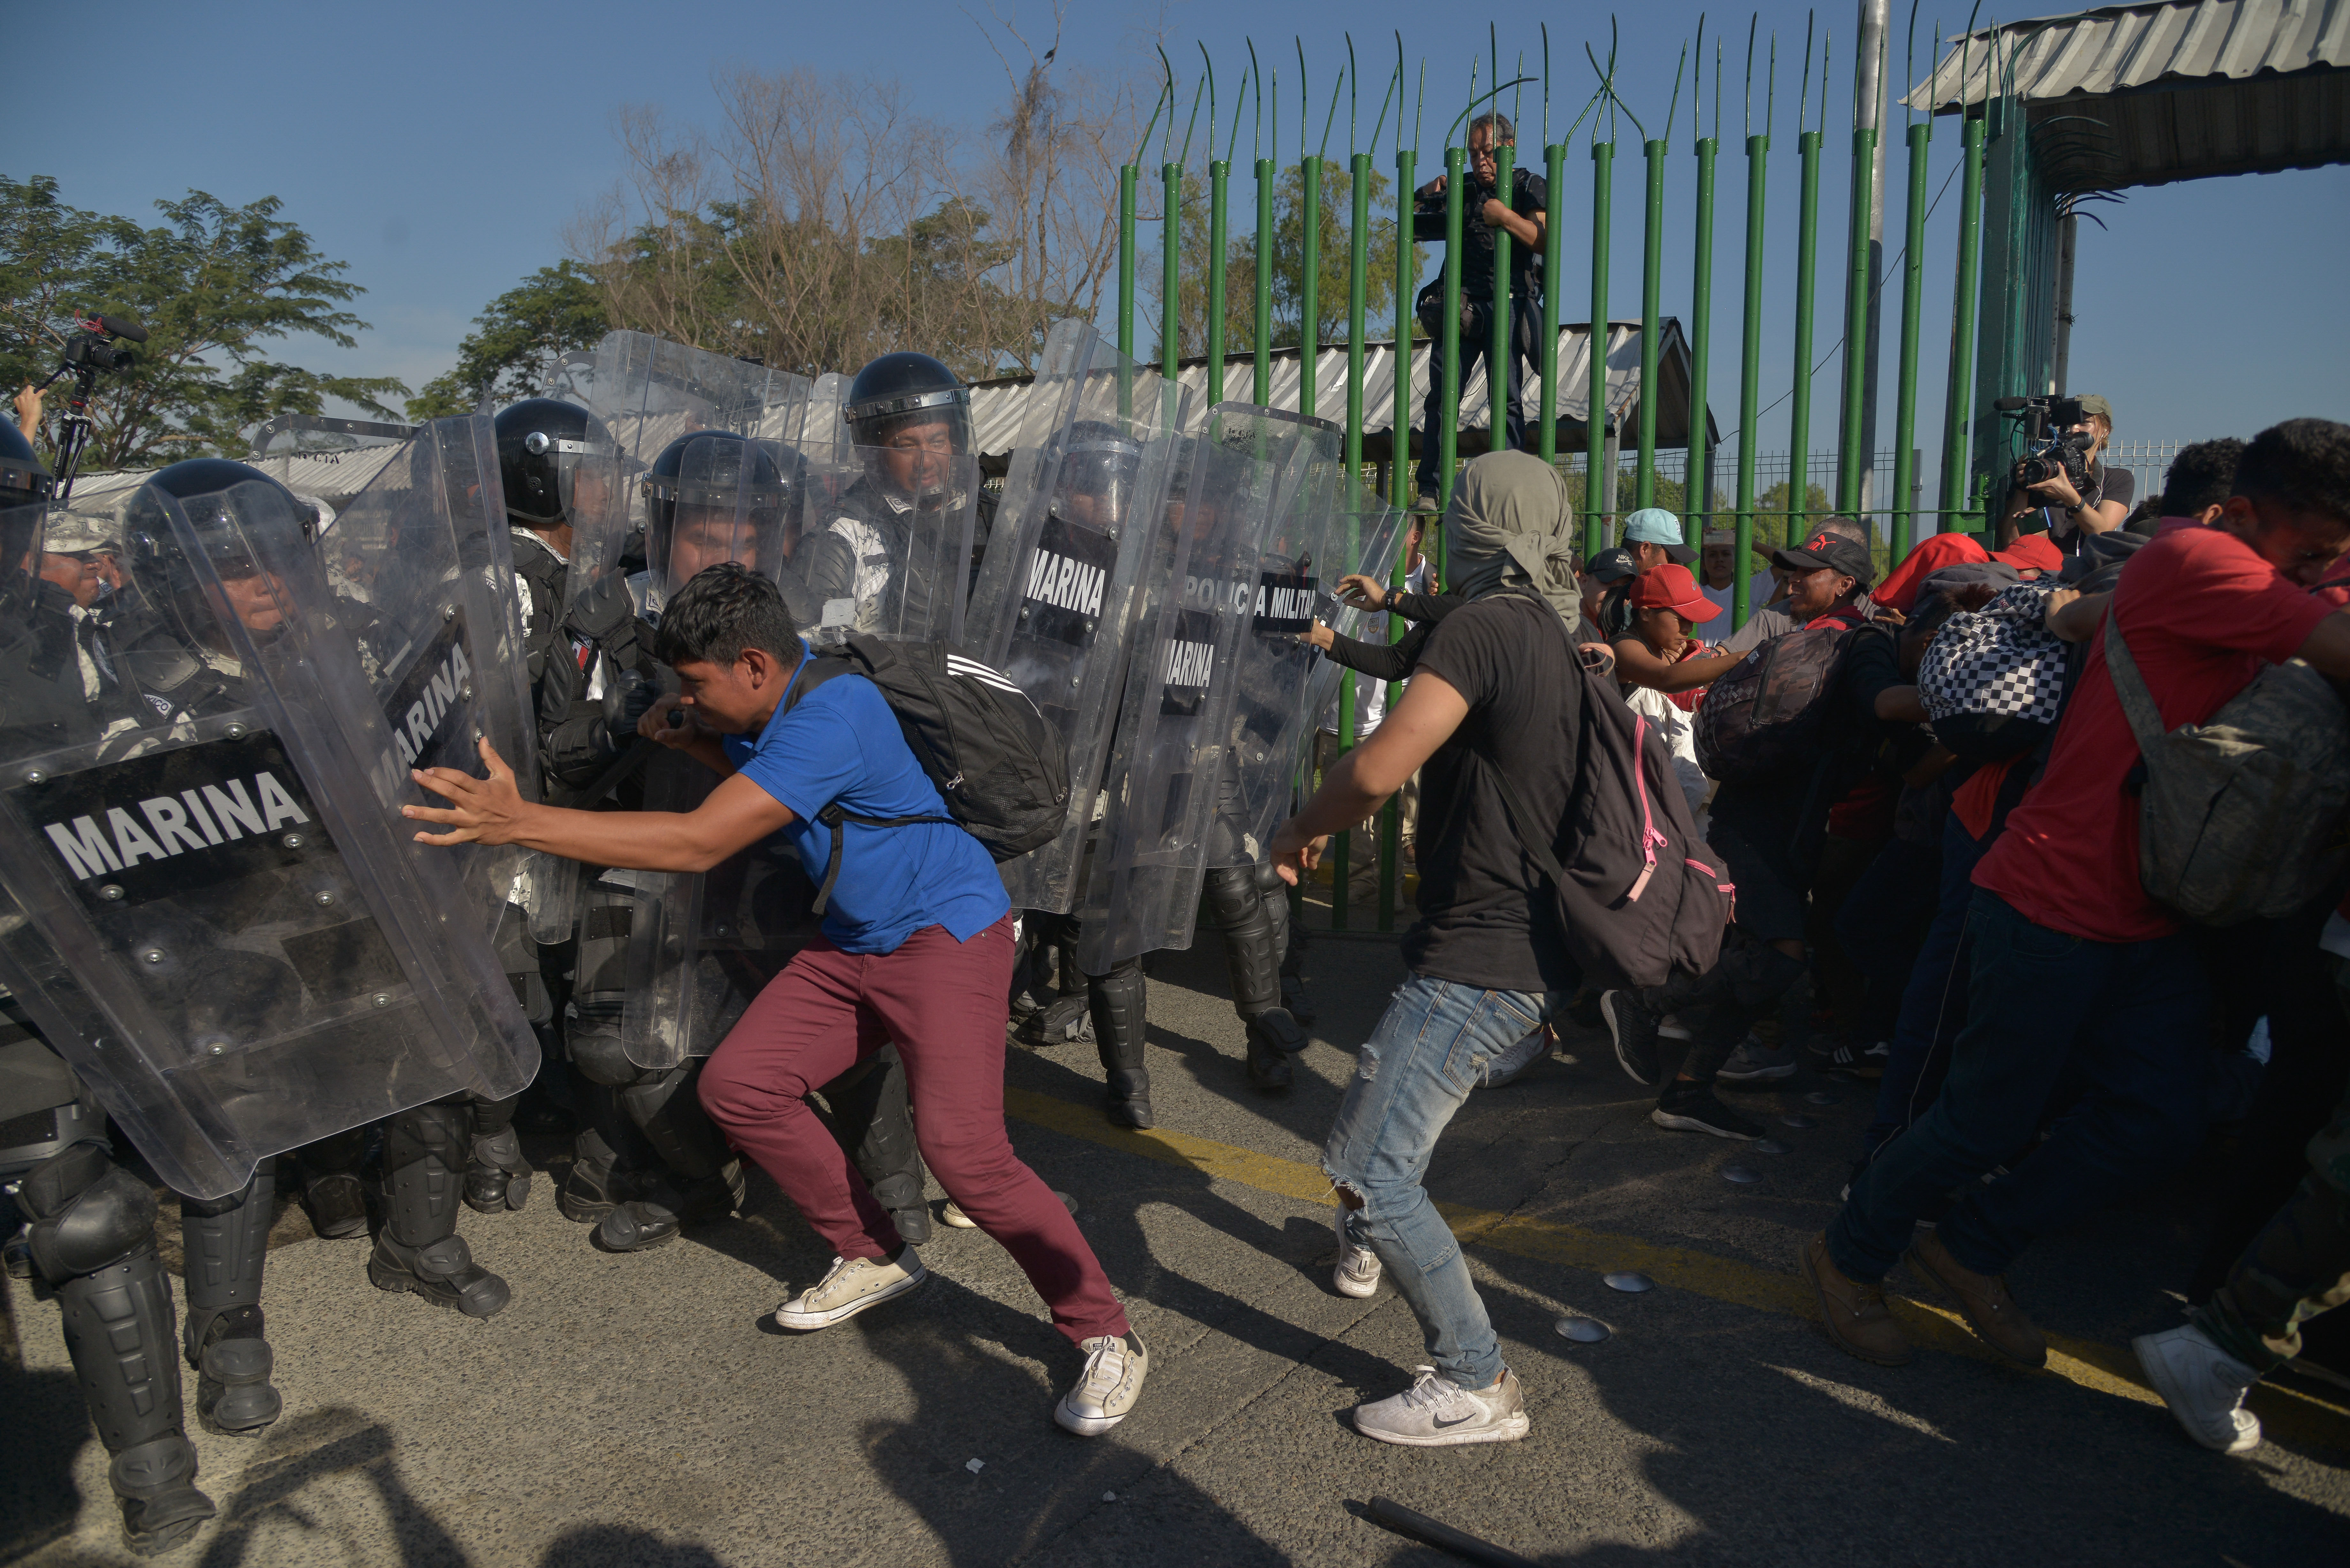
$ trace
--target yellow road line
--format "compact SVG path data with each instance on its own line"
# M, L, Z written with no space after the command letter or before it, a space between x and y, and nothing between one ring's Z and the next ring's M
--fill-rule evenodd
M1437 1205L1461 1241L1517 1256L1595 1272L1635 1270L1669 1286L1718 1301L1807 1319L1817 1318L1809 1286L1794 1272L1777 1273L1710 1253L1531 1216L1511 1216L1460 1205ZM1006 1087L1006 1113L1020 1121L1152 1160L1294 1200L1334 1206L1329 1181L1318 1167L1165 1129L1137 1131L1111 1126L1099 1110L1042 1094ZM2129 1348L2050 1334L2047 1373L2097 1393L2159 1405L2159 1397L2146 1386ZM2253 1407L2279 1437L2300 1442L2350 1448L2350 1410L2281 1386L2263 1384L2254 1392ZM1939 1305L1888 1294L1904 1308L1904 1326L1918 1345L2022 1371L1975 1338L1958 1314Z

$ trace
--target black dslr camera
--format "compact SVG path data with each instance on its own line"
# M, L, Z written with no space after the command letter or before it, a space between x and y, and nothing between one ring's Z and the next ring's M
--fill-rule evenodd
M2002 411L2014 413L2023 421L2027 446L2013 469L2013 484L2025 488L2064 475L2076 492L2085 495L2090 489L2089 455L2095 438L2091 433L2072 429L2086 421L2078 399L2041 397L1999 400Z

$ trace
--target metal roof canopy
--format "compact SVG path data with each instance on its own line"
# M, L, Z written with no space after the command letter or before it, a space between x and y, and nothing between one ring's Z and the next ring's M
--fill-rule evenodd
M1691 361L1688 341L1678 318L1668 317L1659 324L1658 446L1662 451L1688 446ZM1562 457L1586 442L1590 370L1588 323L1561 326L1558 348L1557 442ZM987 461L1005 455L1021 427L1018 410L1032 378L1019 375L973 383L972 407L976 443ZM1366 343L1362 418L1367 462L1390 460L1396 358L1392 339ZM1627 432L1638 402L1641 323L1636 320L1607 324L1606 409L1608 425ZM1322 347L1316 360L1316 414L1341 425L1347 418L1347 348L1342 344ZM1423 440L1424 405L1435 357L1433 342L1415 339L1410 357L1410 451ZM1272 350L1269 383L1270 406L1294 409L1299 400L1301 354L1295 346ZM1486 434L1487 382L1482 360L1463 379L1460 405L1463 433ZM1225 389L1229 400L1244 402L1253 388L1253 354L1238 353L1226 356ZM1180 360L1180 376L1199 410L1205 408L1208 359L1201 356ZM1541 383L1530 362L1526 377L1529 433L1538 415ZM1708 409L1708 445L1719 446L1718 431ZM1483 449L1464 440L1460 452L1463 460Z
M1964 35L1904 103L1939 115L1974 110L2004 89L2024 102L2046 182L2057 191L2095 192L2200 178L2318 167L2350 160L2350 5L2343 0L2170 0L2012 23ZM1998 38L1999 80L1991 80L1993 37Z

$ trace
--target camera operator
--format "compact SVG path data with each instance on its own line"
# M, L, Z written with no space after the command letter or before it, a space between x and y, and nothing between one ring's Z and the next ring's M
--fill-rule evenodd
M1490 353L1496 307L1511 312L1504 421L1509 450L1525 450L1524 368L1533 352L1539 314L1537 276L1546 221L1547 185L1543 175L1524 167L1514 167L1507 200L1498 191L1498 146L1515 146L1514 126L1507 116L1493 110L1475 119L1469 129L1461 278L1460 373L1463 388L1472 369ZM1459 410L1442 410L1442 376L1431 375L1422 421L1423 450L1416 475L1419 511L1436 512L1439 508L1437 462L1438 433L1445 418L1458 419ZM1415 191L1414 239L1444 242L1447 176L1440 175ZM1416 301L1421 328L1440 344L1443 326L1443 286L1440 279L1422 289ZM1495 283L1496 233L1506 232L1513 242L1506 293ZM1488 364L1489 381L1498 372Z
M2045 531L2064 556L2078 556L2085 536L2112 531L2126 521L2135 499L2134 475L2126 469L2108 469L2100 459L2113 431L2111 406L2103 396L2086 395L2076 399L2054 400L2047 435L2064 441L2080 455L2077 468L2085 471L2086 485L2079 483L2057 453L2026 456L2012 472L2008 503L1999 535L2001 550L2011 548L2019 534ZM2032 476L2052 467L2056 471L2033 482Z

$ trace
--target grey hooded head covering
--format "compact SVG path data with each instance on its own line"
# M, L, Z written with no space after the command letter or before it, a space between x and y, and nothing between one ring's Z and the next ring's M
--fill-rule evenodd
M1555 607L1570 633L1580 625L1580 598L1572 550L1572 512L1563 474L1539 458L1524 452L1501 452L1477 456L1461 468L1443 522L1448 587L1471 599L1506 587L1524 585L1534 587Z

